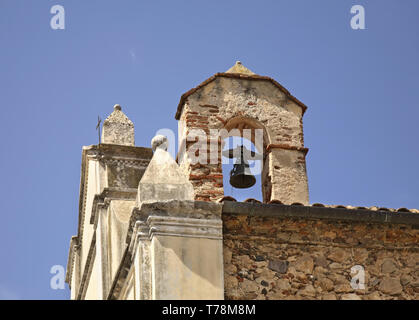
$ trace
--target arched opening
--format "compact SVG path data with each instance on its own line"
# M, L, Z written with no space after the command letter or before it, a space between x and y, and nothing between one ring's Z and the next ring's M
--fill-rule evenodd
M270 200L271 181L267 168L266 155L264 151L269 143L269 139L268 134L264 126L258 120L242 117L236 117L231 119L225 124L224 128L228 134L222 141L223 142L222 149L223 151L237 148L243 145L248 150L260 155L259 160L253 160L258 157L251 157L248 161L250 171L257 181L252 187L242 189L234 188L230 183L230 174L238 158L230 159L222 156L222 165L224 192L224 196L230 196L239 201L242 201L251 198L258 200L262 202L266 202Z
M236 158L233 159L222 156L223 161L222 166L223 175L224 195L233 197L238 201L242 201L251 198L261 201L262 202L263 200L261 184L262 185L261 177L263 160L247 160L251 174L255 177L256 181L252 187L243 189L233 187L230 183L230 174L233 169L234 165L238 159ZM255 145L249 140L245 138L237 136L231 136L224 139L223 144L224 146L223 151L234 149L237 147L243 146L250 151L257 152Z

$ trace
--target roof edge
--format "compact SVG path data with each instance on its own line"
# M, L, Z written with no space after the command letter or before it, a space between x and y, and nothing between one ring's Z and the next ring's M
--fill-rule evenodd
M258 217L294 218L316 219L336 221L361 222L368 223L395 224L402 224L415 226L419 226L419 214L407 212L403 212L381 211L383 210L374 211L363 209L348 209L342 208L320 207L298 205L270 204L247 203L241 202L225 201L223 204L223 214L240 215L246 215Z

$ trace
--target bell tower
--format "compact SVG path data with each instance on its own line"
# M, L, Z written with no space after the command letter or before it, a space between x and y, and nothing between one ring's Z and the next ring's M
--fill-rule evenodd
M216 201L224 196L221 154L223 137L244 135L245 129L250 129L251 134L250 139L255 145L258 153L263 155L261 176L263 201L278 200L285 204L299 203L307 205L309 200L305 157L308 151L304 146L303 123L302 119L307 107L274 79L256 74L245 67L239 61L225 73L217 73L194 88L182 95L175 117L178 121L180 151L177 158L181 168L186 172L194 188L195 200ZM206 141L207 147L197 151L195 144L199 141ZM211 144L218 146L214 161ZM256 141L257 129L262 133L263 139ZM202 150L209 155L201 157ZM196 161L196 156L203 161Z

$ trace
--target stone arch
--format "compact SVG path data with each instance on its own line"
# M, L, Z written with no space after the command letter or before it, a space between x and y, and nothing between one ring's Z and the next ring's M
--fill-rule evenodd
M224 124L223 129L230 133L232 133L228 136L238 136L246 139L253 143L257 152L263 155L263 158L260 163L261 167L261 180L262 198L265 203L270 201L271 199L272 181L268 171L265 167L269 165L267 161L266 152L267 148L271 143L271 138L269 134L268 129L257 119L252 118L244 116L236 116L231 118ZM262 143L256 141L258 135L255 133L255 129L259 129L263 131L262 138ZM250 131L250 138L245 136L246 134L246 129ZM221 145L220 149L222 150L225 145ZM225 140L223 138L223 143Z
M257 119L244 116L235 116L226 121L223 127L224 130L230 131L233 129L238 129L243 137L243 130L248 129L252 130L259 129L263 130L263 149L257 151L263 152L271 142L271 139L268 131L266 127ZM259 148L255 143L255 137L253 134L249 140Z

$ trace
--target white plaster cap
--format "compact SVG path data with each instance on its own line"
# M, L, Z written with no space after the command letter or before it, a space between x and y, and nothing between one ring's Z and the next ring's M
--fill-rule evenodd
M165 151L167 151L168 147L168 140L166 136L162 135L156 135L151 141L151 146L153 151L156 151L156 149L162 149Z

